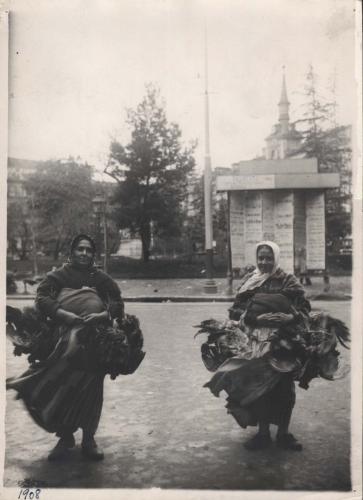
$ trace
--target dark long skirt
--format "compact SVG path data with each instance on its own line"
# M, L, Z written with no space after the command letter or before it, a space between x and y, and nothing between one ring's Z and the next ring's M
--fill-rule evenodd
M265 358L259 358L248 360L233 358L224 362L206 385L216 397L223 389L228 395L226 409L236 420L241 427L254 426L260 422L264 422L279 425L289 421L295 402L295 391L293 377L290 373L279 373L271 367Z
M104 374L93 371L87 358L87 353L79 344L77 339L78 327L68 330L64 330L61 338L52 353L45 362L31 366L26 372L19 377L7 379L7 389L13 389L17 391L17 397L23 401L27 409L37 424L50 433L56 432L60 436L66 432L74 432L79 428L92 435L96 432L102 411Z

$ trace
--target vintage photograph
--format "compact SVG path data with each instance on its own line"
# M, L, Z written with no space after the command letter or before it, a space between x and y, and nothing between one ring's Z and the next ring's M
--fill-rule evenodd
M8 33L8 113L6 267L6 382L4 488L15 488L17 499L45 498L47 490L147 490L151 488L182 491L219 492L253 495L257 492L334 492L335 498L360 498L352 447L352 350L362 325L352 323L354 263L354 188L358 164L355 149L358 118L356 60L357 1L351 0L87 0L72 1L12 0L0 14Z

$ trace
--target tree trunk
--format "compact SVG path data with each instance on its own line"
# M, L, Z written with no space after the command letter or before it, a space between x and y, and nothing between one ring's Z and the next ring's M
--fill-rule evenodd
M21 240L20 258L20 260L27 260L28 255L27 254L28 249L26 248L28 247L27 242L28 238L26 237L22 237Z
M151 234L150 226L150 222L145 222L147 223L144 223L141 229L140 233L142 245L142 259L145 263L149 261L150 254Z
M11 255L11 258L14 258L14 256L18 255L18 251L17 244L16 240L12 238L13 239L9 239L9 242L8 251Z
M54 261L58 261L60 252L61 251L62 241L60 236L58 236L55 242L55 246L53 252L53 257Z

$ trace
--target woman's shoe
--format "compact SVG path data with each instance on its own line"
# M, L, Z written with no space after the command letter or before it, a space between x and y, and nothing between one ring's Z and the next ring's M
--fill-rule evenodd
M268 448L271 444L272 443L271 439L270 434L265 434L257 433L256 435L244 444L244 447L248 450L256 450Z
M75 441L73 435L69 436L60 438L58 442L54 448L51 451L48 456L48 460L51 461L59 461L68 458L69 454L69 449L74 447L75 445Z
M289 450L298 451L302 451L303 447L293 435L289 433L286 434L278 435L277 434L276 440L276 444L278 448Z
M70 448L68 449L75 447L75 439L73 434L66 435L61 438L64 442L67 448Z
M104 457L104 453L98 448L97 444L93 438L90 439L86 439L88 440L82 442L82 454L87 458L94 461L98 461L103 459Z

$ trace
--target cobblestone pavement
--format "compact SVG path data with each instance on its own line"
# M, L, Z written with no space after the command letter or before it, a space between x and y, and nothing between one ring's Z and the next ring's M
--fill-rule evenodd
M79 445L74 449L69 462L54 465L46 460L48 451L55 444L55 438L36 426L26 412L21 402L14 399L14 391L7 391L6 426L6 450L4 480L5 486L38 485L45 487L81 488L148 488L152 487L194 489L345 490L350 488L350 387L349 376L333 382L315 379L308 391L297 388L297 402L290 430L303 442L304 449L301 453L281 451L273 447L267 451L249 452L243 448L243 442L255 433L255 429L242 430L224 410L224 397L216 398L202 385L211 377L200 360L199 345L202 339L192 339L195 332L192 326L209 317L224 318L227 305L210 303L174 304L127 304L127 311L139 316L145 337L146 358L138 371L130 376L120 377L113 381L106 379L103 413L98 433L98 442L105 452L105 460L100 463L90 463L82 460ZM325 302L313 304L325 309L349 324L350 302L331 303ZM11 344L7 341L7 376L19 375L26 367L26 358L13 357ZM349 364L349 351L341 353L345 363ZM8 304L22 307L20 300Z

